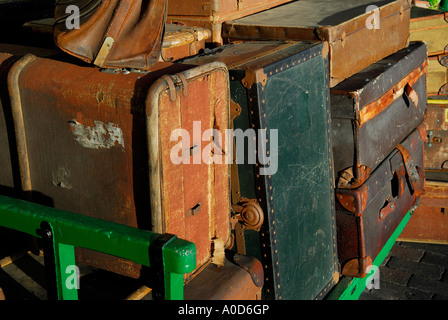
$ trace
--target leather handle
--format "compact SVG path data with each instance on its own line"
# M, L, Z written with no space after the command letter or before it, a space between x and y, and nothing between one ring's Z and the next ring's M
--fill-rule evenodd
M418 107L418 103L419 99L418 94L412 87L408 82L405 87L405 91L407 96L412 102L413 103L415 108L417 109Z
M399 144L396 148L400 151L401 155L402 155L405 166L406 172L409 178L411 185L416 197L417 197L421 196L424 192L424 184L420 176L417 168L408 150L403 145Z
M384 220L389 214L395 211L396 206L395 201L391 201L393 202L390 202L380 210L380 212L379 216L380 220Z

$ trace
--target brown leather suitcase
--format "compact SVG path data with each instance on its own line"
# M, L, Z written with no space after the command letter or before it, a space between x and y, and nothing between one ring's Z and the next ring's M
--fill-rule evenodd
M392 0L373 3L369 0L345 0L336 2L329 0L299 0L243 18L224 22L223 27L223 37L229 41L264 40L298 40L325 41L329 42L330 72L330 88L333 86L377 61L407 46L409 41L410 0ZM374 7L378 11L368 11Z
M56 0L55 9L54 40L58 47L69 54L89 63L106 68L133 68L141 70L150 70L159 61L168 0L110 0L106 1L96 0ZM78 12L73 12L71 6L76 6ZM77 19L72 26L73 13Z
M426 80L427 58L426 45L422 42L413 42L406 48L401 50L370 66L342 82L330 90L331 94L333 150L335 174L338 188L355 188L361 185L382 161L390 154L397 144L405 138L423 121L426 110Z
M161 53L161 60L168 62L195 55L201 52L205 49L205 43L211 36L210 30L204 28L183 26L181 25L165 24L164 35ZM37 34L44 35L49 37L53 35L54 18L47 18L44 19L29 21L23 24L23 29L26 30L31 37Z
M168 0L167 19L167 23L172 23L205 28L211 30L212 36L209 42L216 46L224 43L221 35L222 25L225 21L241 18L291 1L292 0L274 0L270 1L256 0L215 0L211 1L199 0Z
M413 6L411 9L410 28L410 41L425 41L428 48L428 55L439 55L448 52L448 13L446 12Z
M448 244L448 182L430 181L426 181L425 193L421 198L421 202L414 212L411 218L397 240L402 241L429 243Z
M212 143L211 138L194 131L194 121L201 121L199 130L214 129L220 131L229 127L229 83L227 67L223 64L217 63L195 68L179 64L159 63L151 73L134 72L114 73L110 71L27 55L14 65L9 75L9 84L19 157L23 190L33 192L33 201L38 201L41 194L48 200L45 204L52 207L161 233L171 233L196 244L198 269L203 267L213 259L221 263L222 253L230 238L230 196L229 165L204 162L174 165L170 157L170 151L181 142L185 159L195 158ZM141 266L129 261L82 249L76 249L77 261L135 278L141 277ZM175 129L183 129L193 140L171 141L170 136Z
M192 27L170 24L165 24L164 40L162 46L162 60L167 61L173 61L187 57L192 56L204 51L205 47L206 41L211 38L211 31L204 28Z
M336 217L339 261L341 265L343 275L363 278L374 260L403 218L412 207L417 204L424 190L423 147L426 138L425 125L421 125L403 141L398 146L380 165L362 185L355 189L336 189Z

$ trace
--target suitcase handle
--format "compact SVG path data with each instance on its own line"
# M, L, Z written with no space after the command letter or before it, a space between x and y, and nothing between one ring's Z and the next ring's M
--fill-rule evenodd
M418 106L418 103L419 99L418 94L412 87L409 83L407 85L406 83L405 90L406 96L411 100L414 105L414 106L417 110Z

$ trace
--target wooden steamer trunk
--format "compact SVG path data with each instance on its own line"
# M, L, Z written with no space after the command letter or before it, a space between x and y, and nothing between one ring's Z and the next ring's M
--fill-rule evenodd
M215 0L211 1L197 0L172 0L168 1L167 18L167 22L182 25L206 28L211 31L212 35L208 42L216 46L223 44L223 40L221 35L222 31L222 24L226 21L243 17L286 3L292 0L274 0L270 1L256 0Z
M406 139L400 143L390 156L385 159L362 185L354 189L336 189L336 206L338 249L339 261L342 267L342 274L354 277L365 277L372 263L403 218L412 207L417 204L424 189L423 147L426 136L425 128L422 124Z
M204 267L214 258L222 265L224 247L230 240L230 165L207 163L174 165L170 158L170 152L179 142L169 138L174 130L181 129L192 139L181 141L186 161L191 159L193 154L200 153L213 141L213 137L193 132L193 121L200 121L202 130L211 129L224 130L229 127L229 87L228 72L225 65L217 63L194 68L161 62L149 73L117 73L88 66L83 66L27 55L14 65L9 75L9 84L23 190L33 192L33 200L52 207L161 233L171 233L197 244L197 269ZM135 278L142 276L141 266L129 261L78 248L76 249L77 261Z
M222 46L208 53L187 59L182 62L191 65L201 65L215 61L225 62L230 72L231 110L234 120L236 155L232 175L232 200L236 213L243 209L240 219L243 224L237 223L235 228L236 248L238 252L260 258L265 273L264 294L266 299L311 299L322 298L339 279L336 242L334 210L334 191L328 79L328 47L326 43L315 43L257 42ZM244 217L244 208L252 207L251 218Z
M409 25L411 4L410 0L382 1L377 3L367 0L354 1L350 0L338 1L336 6L334 1L328 0L299 0L256 14L247 17L225 22L223 26L223 37L229 41L266 40L292 40L325 41L329 43L330 88L331 87L372 64L397 51L407 46L409 42Z
M403 49L368 67L337 85L331 89L332 129L335 174L339 188L355 188L360 186L401 141L407 137L423 121L426 110L426 86L427 56L425 43L420 42L412 42L408 48Z

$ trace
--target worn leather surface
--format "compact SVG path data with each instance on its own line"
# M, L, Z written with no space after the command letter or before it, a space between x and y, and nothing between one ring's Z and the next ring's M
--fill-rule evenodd
M54 29L55 42L62 50L87 62L94 63L97 56L106 38L110 37L115 40L109 52L100 67L109 68L134 68L142 70L149 70L159 59L163 37L167 0L140 0L136 1L124 0L107 0L103 1L93 0L62 0L56 2L55 13L56 23ZM71 16L65 12L68 5L77 5L80 10L80 29L68 29L65 22Z

